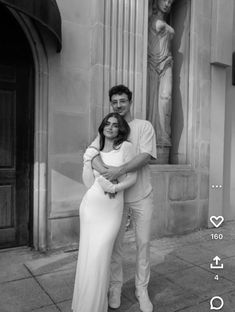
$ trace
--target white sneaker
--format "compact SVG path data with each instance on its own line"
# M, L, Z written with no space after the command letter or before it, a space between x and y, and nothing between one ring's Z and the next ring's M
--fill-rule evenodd
M144 290L140 291L136 290L135 293L135 295L138 301L139 301L140 309L143 312L153 312L153 306L149 298L147 290Z
M113 309L118 309L120 307L121 303L121 289L117 287L114 287L109 290L109 294L108 299L109 307Z

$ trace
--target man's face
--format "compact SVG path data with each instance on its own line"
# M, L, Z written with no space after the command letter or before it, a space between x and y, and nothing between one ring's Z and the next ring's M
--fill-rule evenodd
M157 6L160 11L167 14L168 13L170 12L171 6L174 0L156 0L157 2Z
M122 94L114 94L111 99L111 105L113 109L113 111L118 113L123 117L130 113L131 101L128 100L128 96L124 93Z

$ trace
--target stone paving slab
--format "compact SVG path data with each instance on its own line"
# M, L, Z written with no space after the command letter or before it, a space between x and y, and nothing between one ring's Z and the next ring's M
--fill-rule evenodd
M37 276L37 280L45 291L47 292L54 302L58 303L72 298L73 292L75 273L73 270L62 270L64 271L59 271L42 275L41 276Z
M209 262L215 257L215 253L211 250L205 248L201 246L197 246L193 245L195 246L184 246L176 250L172 251L171 255L173 255L183 260L192 264L197 265L207 263ZM221 253L217 253L216 255L222 258L223 256Z
M210 308L210 303L208 299L207 301L202 303L198 303L193 306L190 306L184 309L180 310L180 312L207 312L211 311ZM222 312L228 312L230 311L220 310Z
M32 274L35 276L66 270L71 270L75 271L76 267L76 259L74 255L70 253L61 253L59 254L51 255L49 256L31 261L26 262L25 264Z
M222 262L224 265L224 266L223 270L219 270L219 275L225 278L234 282L235 284L235 257L230 257L232 258L229 258L222 260Z
M226 293L230 291L235 290L235 284L232 282L222 278L218 281L214 279L214 274L203 269L199 267L194 267L185 270L181 272L170 273L166 275L169 279L177 285L184 287L186 291L190 291L199 296L201 301L205 300L216 295Z
M57 305L61 312L69 312L73 311L71 309L72 300L67 300L65 301L57 304Z
M224 245L222 242L222 244L218 244L215 246L215 250L217 253L222 255L222 258L235 256L235 244L234 242L232 243L233 242L229 243L225 243L224 241Z
M162 274L172 273L174 272L181 271L188 268L193 266L193 264L187 262L170 254L168 255L167 255L156 264L151 263L151 270L155 272L158 272Z
M49 297L41 288L37 282L32 278L25 278L27 279L18 280L0 284L0 312L24 312L31 311L37 308L41 308L45 306L52 305L53 303Z
M49 305L49 306L37 309L31 310L34 312L60 312L60 310L54 305Z
M235 292L232 292L222 296L220 297L223 299L224 303L223 307L218 311L223 312L235 312ZM202 312L217 311L215 310L210 310L210 302L211 298L207 300L196 305L192 306L190 306L182 310L179 311L181 312ZM216 301L214 303L215 307L219 307L220 306L220 302Z
M154 306L154 310L161 312L172 312L189 305L190 304L194 304L199 298L199 296L194 294L190 291L186 291L185 288L179 286L175 284L165 276L156 272L152 272L149 285L149 295L152 301ZM139 306L135 297L134 290L134 278L125 284L123 288L123 291L126 297L132 302L132 306L128 309L124 310L125 309L119 311L134 311L139 312Z
M224 307L219 311L226 312L234 312L235 310L235 291L228 293L225 295L221 295L221 296L223 299L224 303Z
M211 240L207 241L203 241L201 242L199 241L196 245L196 246L201 247L205 249L210 250L214 252L216 252L220 249L218 248L224 248L222 247L231 245L230 246L234 244L234 241L216 240Z
M32 259L32 255L31 251L27 248L15 248L11 250L6 250L0 251L0 281L3 282L11 281L19 279L26 278L31 276L27 269L25 268L24 263L26 261L30 259L28 258Z

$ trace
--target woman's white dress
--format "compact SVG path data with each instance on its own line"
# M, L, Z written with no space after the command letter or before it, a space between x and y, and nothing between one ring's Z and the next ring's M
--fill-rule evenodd
M84 196L80 206L80 237L79 250L72 306L73 312L106 312L108 309L108 303L107 296L109 280L110 263L113 246L121 224L123 209L123 191L117 193L115 197L110 199L108 195L104 194L103 190L97 181L98 173L95 173L95 180L93 184L88 190ZM100 152L101 158L106 165L119 166L128 161L130 157L125 152L125 147L131 143L124 142L119 150L113 150L109 152Z

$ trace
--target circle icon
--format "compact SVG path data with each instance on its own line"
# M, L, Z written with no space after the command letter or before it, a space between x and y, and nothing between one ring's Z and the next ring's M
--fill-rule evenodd
M214 296L210 301L210 310L219 310L223 307L224 303L223 299L222 298L218 296Z

